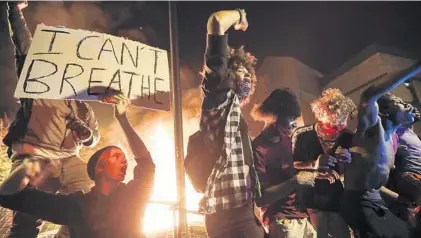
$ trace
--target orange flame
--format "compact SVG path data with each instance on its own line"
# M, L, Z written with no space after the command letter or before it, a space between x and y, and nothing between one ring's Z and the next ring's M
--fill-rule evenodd
M156 171L154 189L151 199L152 202L148 205L145 215L143 230L148 233L164 229L168 229L176 225L178 221L174 221L173 212L171 206L153 203L157 201L164 203L176 203L177 199L175 163L174 139L168 132L172 126L172 122L162 123L163 122L157 124L152 136L144 137L150 139L144 143L146 143L151 153L153 159L156 165ZM199 201L202 195L196 192L195 191L187 177L186 178L186 206L188 210L197 211ZM187 215L188 222L203 222L203 217L191 214ZM196 128L190 123L185 123L187 127L185 129L185 135L186 139Z

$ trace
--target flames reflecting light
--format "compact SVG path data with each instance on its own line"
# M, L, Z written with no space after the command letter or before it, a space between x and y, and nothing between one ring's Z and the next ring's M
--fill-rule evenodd
M174 221L173 212L170 205L152 203L155 202L155 201L169 204L176 203L177 199L176 177L175 168L175 158L173 130L173 126L172 122L157 122L154 126L138 131L142 131L141 135L151 153L156 166L154 189L151 199L152 202L147 207L144 222L144 231L148 233L170 228L177 224L177 221ZM186 205L188 210L197 211L199 201L202 195L195 191L186 176ZM184 127L184 136L185 152L188 136L192 134L199 126L192 126L197 124L197 120L185 123ZM194 222L203 222L203 217L198 215L188 214L187 219L189 223ZM130 175L126 177L133 178Z

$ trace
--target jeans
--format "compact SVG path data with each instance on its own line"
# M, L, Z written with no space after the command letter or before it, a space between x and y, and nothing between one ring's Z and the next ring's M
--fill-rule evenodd
M309 222L308 218L303 218L301 219L277 219L276 221L272 221L269 226L269 238L317 238L317 234L311 223Z
M91 181L87 173L87 166L78 156L73 156L71 157L59 159L61 163L53 173L50 178L45 181L44 183L37 187L40 190L47 192L54 193L59 192L63 194L69 194L81 190L85 192L89 192L93 185L93 181ZM13 212L13 223L9 233L9 238L36 238L40 230L43 223L41 219L19 212ZM69 232L66 226L62 226L55 237L60 238L69 237ZM12 166L12 171L21 164L22 160L14 160Z

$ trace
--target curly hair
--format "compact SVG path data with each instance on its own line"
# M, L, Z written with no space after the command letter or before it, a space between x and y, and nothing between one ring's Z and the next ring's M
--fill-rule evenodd
M228 46L227 55L229 59L228 62L228 69L232 71L234 71L240 66L244 66L251 75L251 77L252 85L255 86L257 80L255 70L255 68L257 64L257 58L251 54L251 53L244 50L244 46L240 46L242 47L236 49ZM205 76L206 68L207 67L203 67L202 72L201 71L200 74L203 78Z
M348 116L354 117L357 111L356 106L352 100L348 97L344 96L342 92L338 89L334 88L328 88L323 91L320 98L313 101L310 105L316 119L317 120L325 123L334 124L339 124L344 122Z
M251 75L251 79L253 87L255 86L257 80L256 76L255 69L257 63L257 59L251 53L244 50L244 46L241 46L241 47L237 49L229 47L228 53L229 59L228 64L228 68L234 71L235 71L237 67L241 65L244 66Z
M255 105L252 112L252 116L254 120L258 121L273 122L277 121L281 117L295 117L297 118L301 116L301 108L298 99L294 93L288 88L284 88L280 89L275 89L260 105Z

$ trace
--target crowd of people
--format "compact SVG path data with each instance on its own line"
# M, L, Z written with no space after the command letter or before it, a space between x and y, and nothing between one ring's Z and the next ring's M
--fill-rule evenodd
M199 130L189 146L186 157L186 172L203 195L199 210L204 214L207 233L210 238L293 238L344 238L348 237L409 238L421 237L421 214L417 207L421 206L421 141L412 128L421 116L415 107L390 93L408 78L396 77L377 85L370 86L363 92L357 106L338 89L327 87L311 105L316 121L312 124L297 128L297 120L301 115L300 103L295 94L288 88L276 89L251 112L254 119L266 123L258 137L252 138L241 110L254 93L257 80L255 72L256 58L243 48L235 49L228 45L228 31L232 28L238 31L246 31L248 27L247 15L244 9L216 11L209 18L207 24L207 40L201 87L203 98ZM124 132L137 165L134 170L134 178L126 184L122 182L126 177L127 161L125 152L117 146L102 147L90 157L87 164L78 156L82 146L95 146L100 138L97 119L88 103L71 100L21 99L21 106L3 141L8 147L13 166L9 176L0 186L0 206L14 210L13 223L9 237L36 238L43 219L63 226L56 237L90 238L145 237L141 229L147 203L150 198L154 181L155 165L147 148L129 121L126 112L131 100L120 94L104 95L103 102L113 104L115 117ZM31 36L22 13L22 2L4 2L2 8L8 10L10 23L14 33L12 38L16 50L18 76L30 44ZM351 117L357 119L356 131L348 129L347 123ZM194 149L199 142L211 149ZM208 170L194 166L209 166Z

